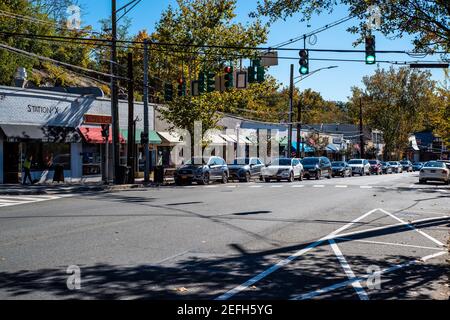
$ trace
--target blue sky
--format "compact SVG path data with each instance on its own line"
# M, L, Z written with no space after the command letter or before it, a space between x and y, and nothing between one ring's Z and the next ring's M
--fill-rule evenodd
M363 76L372 74L377 66L369 66L362 63L346 62L310 61L310 71L336 64L338 68L320 71L297 84L301 90L310 88L321 93L325 99L339 101L346 101L351 92L351 86L361 86ZM311 31L335 21L348 15L347 8L343 6L336 9L331 15L325 14L313 17L309 23L299 23L300 15L295 16L285 21L280 20L271 26L267 46L272 46ZM143 29L152 32L156 23L159 19L162 12L171 4L176 6L176 0L143 0L136 8L127 15L132 21L131 33L134 34ZM350 34L346 31L347 27L356 24L357 20L352 20L328 30L317 35L317 43L306 47L313 49L352 49L352 43L357 39L357 35ZM98 21L109 16L111 11L111 0L81 0L83 7L82 17L84 25L93 25L95 29L99 29ZM412 50L411 38L407 36L401 39L390 40L379 33L375 33L377 50ZM298 77L298 60L280 60L279 65L270 68L269 73L285 85L289 85L289 74L290 64L294 63L296 75ZM236 20L243 23L249 22L248 13L255 9L257 0L238 0L237 15ZM310 52L310 58L323 58L364 59L364 53L350 54L338 54ZM376 59L381 60L408 61L413 60L406 55L378 54ZM432 71L434 79L440 81L445 78L442 70L437 69ZM286 56L298 58L298 52L279 52L279 56ZM117 0L118 8L130 0ZM302 41L288 47L298 48L303 46ZM425 58L427 60L437 60L438 56ZM389 68L389 64L381 64L380 67ZM354 49L364 49L364 44Z

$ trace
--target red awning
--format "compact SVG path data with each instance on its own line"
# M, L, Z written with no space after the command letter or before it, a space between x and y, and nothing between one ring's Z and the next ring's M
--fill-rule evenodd
M82 126L78 128L80 132L83 136L86 142L89 143L97 144L101 144L105 143L105 139L102 135L101 131L102 131L100 127L90 127ZM109 135L108 142L112 144L112 130L110 126L109 131ZM121 144L125 144L126 142L122 135L119 134L119 140Z

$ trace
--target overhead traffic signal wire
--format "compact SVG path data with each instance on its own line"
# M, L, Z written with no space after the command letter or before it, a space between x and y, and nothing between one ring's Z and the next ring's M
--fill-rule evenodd
M171 47L182 47L205 48L225 49L236 50L263 51L267 51L274 48L268 47L235 46L231 45L208 45L186 44L158 42L149 42L149 45ZM35 37L54 39L66 39L76 41L88 41L106 43L111 43L112 39L96 38L73 37L63 36L53 36L21 33L0 31L0 34L12 36L20 36L32 38ZM364 53L366 50L348 49L307 49L308 51L315 52L345 53ZM397 54L413 54L415 53L404 50L377 50L376 53ZM144 45L144 41L126 40L117 40L117 43L128 44L135 44ZM289 51L299 51L304 48L281 48L278 50ZM430 55L450 53L446 51L434 51L426 53Z

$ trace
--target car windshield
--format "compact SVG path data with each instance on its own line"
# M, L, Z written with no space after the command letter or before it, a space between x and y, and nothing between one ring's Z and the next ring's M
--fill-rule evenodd
M317 158L306 158L302 160L302 164L307 165L314 165L319 163L319 159Z
M407 161L403 161L399 163L403 164L401 165L406 165L410 163Z
M423 163L419 162L415 162L414 165L421 165Z
M363 162L363 160L351 160L347 163L352 164L362 164Z
M281 159L275 159L269 164L271 165L278 166L290 166L291 164L291 159L283 158L279 158Z
M229 164L233 165L248 165L250 163L250 159L248 158L238 158L236 159Z
M196 158L192 158L184 163L187 165L192 165L192 164L196 165L207 164L209 159L207 158L194 157Z
M335 167L342 167L346 164L343 162L332 162L332 166Z
M377 164L378 162L375 160L370 160L369 163L373 165Z
M445 164L441 162L437 162L431 161L433 162L427 162L424 166L424 167L437 168L445 168Z
M395 162L389 162L390 165L397 165L397 163Z

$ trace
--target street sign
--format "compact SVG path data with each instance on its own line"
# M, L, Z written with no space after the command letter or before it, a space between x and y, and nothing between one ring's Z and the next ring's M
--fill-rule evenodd
M99 115L85 114L83 117L83 122L86 124L111 124L112 122L112 117L107 115Z
M240 89L244 89L247 88L247 84L248 80L247 76L247 72L243 71L237 71L236 74L236 78L235 76L236 82L236 88Z
M265 52L261 53L261 66L265 67L276 66L278 65L278 51L267 51L269 52Z

